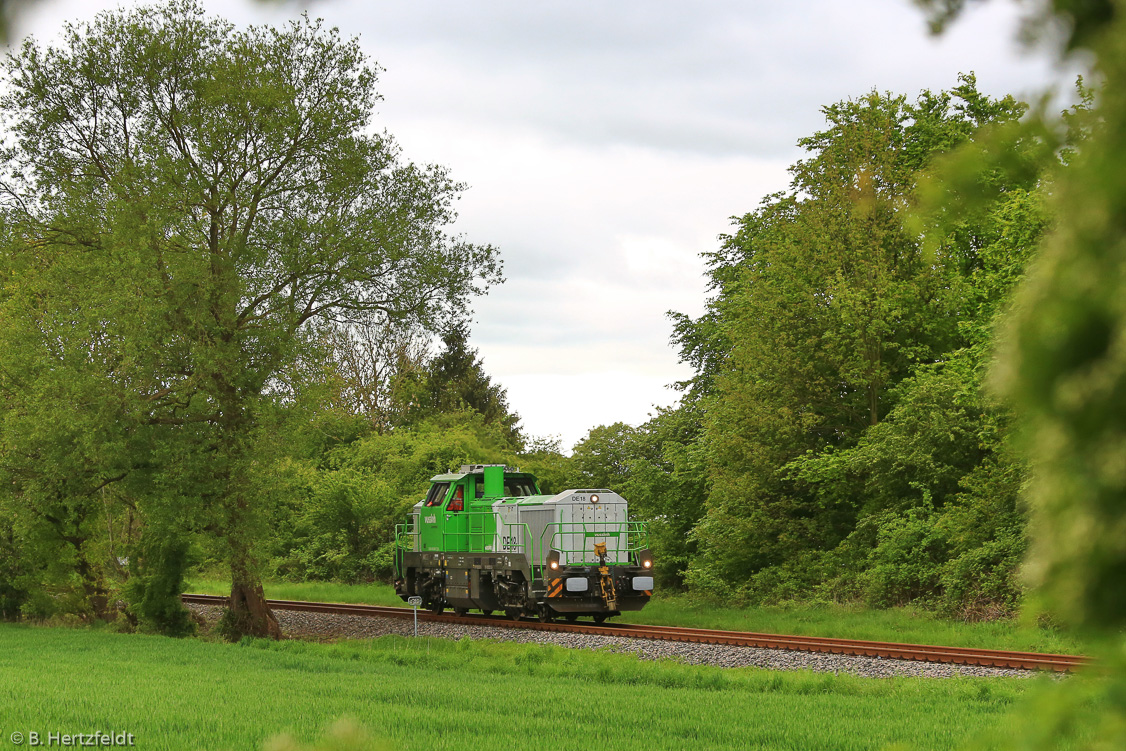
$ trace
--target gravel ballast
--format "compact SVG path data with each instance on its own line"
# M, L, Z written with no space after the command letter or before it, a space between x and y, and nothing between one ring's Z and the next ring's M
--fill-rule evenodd
M455 640L469 638L555 645L575 649L597 649L636 654L643 659L672 659L691 664L704 664L722 667L756 667L774 670L809 670L881 678L904 676L936 678L965 677L1032 677L1036 671L984 667L749 647L668 641L490 626L440 623L419 620L417 635ZM412 636L415 630L412 619L330 614L276 609L274 613L285 637L321 640L373 638L388 635ZM213 624L219 617L223 608L208 605L188 604L189 608Z

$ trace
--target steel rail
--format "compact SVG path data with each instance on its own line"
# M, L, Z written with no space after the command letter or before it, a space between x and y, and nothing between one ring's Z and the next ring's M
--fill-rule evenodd
M423 621L469 624L650 639L826 653L846 655L1019 669L1043 669L1061 672L1071 671L1089 663L1088 658L1080 656L856 640L633 624L596 624L518 620L480 615L437 614L420 609L418 616ZM375 617L413 618L413 609L402 607L278 600L267 600L268 606L275 609ZM228 597L185 593L182 597L183 603L219 606L227 605Z

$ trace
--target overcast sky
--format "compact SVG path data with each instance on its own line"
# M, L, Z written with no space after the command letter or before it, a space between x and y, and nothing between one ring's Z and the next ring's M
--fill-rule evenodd
M490 375L505 387L529 434L560 436L567 450L595 424L644 422L654 405L671 405L677 394L667 386L690 375L669 344L668 309L699 315L706 294L699 253L713 249L733 216L752 210L765 195L787 187L786 167L800 156L794 142L823 125L819 107L876 89L909 94L952 87L959 72L975 71L981 91L1030 95L1074 77L1051 66L1046 55L1023 55L1015 41L1019 7L1009 0L976 5L939 40L929 37L923 17L907 0L797 0L793 2L611 0L593 1L326 0L309 4L310 12L353 36L382 68L379 123L395 135L410 160L444 164L469 187L460 204L458 230L471 240L500 247L508 281L476 304L472 338ZM16 31L46 40L55 36L64 20L86 19L117 2L61 0L39 3L23 15ZM297 5L207 0L205 6L239 24L279 21L297 12Z

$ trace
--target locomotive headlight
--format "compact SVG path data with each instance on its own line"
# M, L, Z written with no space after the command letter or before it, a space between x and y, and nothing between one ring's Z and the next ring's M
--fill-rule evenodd
M559 570L561 555L560 551L552 549L548 553L545 559L550 570Z
M552 570L557 570L559 566L558 562L556 561L552 561L549 565Z
M652 564L652 560L644 560L642 564L644 568L649 569L647 568L651 568Z
M591 495L590 498L590 502L593 504L597 504L599 501L599 496L597 495Z

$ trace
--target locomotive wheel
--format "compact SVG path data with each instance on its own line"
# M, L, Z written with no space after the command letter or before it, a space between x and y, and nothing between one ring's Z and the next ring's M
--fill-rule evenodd
M596 624L600 624L606 621L608 615L604 614L594 614L593 619Z
M554 619L554 614L548 605L543 605L539 611L538 616L540 622L545 623L551 623Z
M462 617L466 616L468 612L468 608L458 607L453 608L453 612L455 616Z
M484 616L492 616L494 612L494 611L490 609L486 609L481 611Z
M443 601L439 600L430 603L429 610L435 614L439 614L443 613L445 609L445 605Z
M566 613L564 617L569 623L573 623L577 621L578 617L578 613Z
M505 611L507 617L514 621L518 621L522 619L523 615L523 610L520 608L510 608Z

